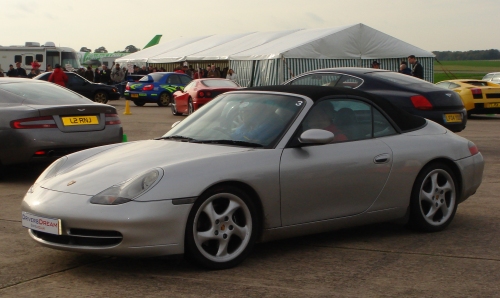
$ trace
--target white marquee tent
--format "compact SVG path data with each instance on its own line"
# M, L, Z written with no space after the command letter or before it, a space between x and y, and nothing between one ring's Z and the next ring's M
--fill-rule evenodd
M214 63L218 66L233 68L238 75L238 81L242 86L279 84L295 75L314 69L334 67L370 67L373 60L377 60L382 68L397 71L401 60L405 60L410 55L415 55L424 67L424 79L433 82L433 64L434 54L424 50L360 23L353 25L334 28L304 29L269 32L254 32L239 34L220 34L216 35L175 39L117 59L118 63L161 66L170 69L186 61L192 66L203 66L209 63Z

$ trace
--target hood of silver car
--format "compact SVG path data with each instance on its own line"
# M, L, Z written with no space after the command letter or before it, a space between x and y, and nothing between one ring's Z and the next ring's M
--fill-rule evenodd
M153 168L163 168L166 175L175 175L175 173L169 173L168 167L175 164L177 166L183 163L192 163L202 159L208 159L218 156L237 153L255 149L243 147L201 144L163 140L150 140L146 141L133 142L106 150L81 160L77 163L69 162L72 166L66 168L63 166L58 175L40 182L39 186L51 190L84 195L94 195L112 186L127 180ZM69 156L70 161L86 156L84 151Z

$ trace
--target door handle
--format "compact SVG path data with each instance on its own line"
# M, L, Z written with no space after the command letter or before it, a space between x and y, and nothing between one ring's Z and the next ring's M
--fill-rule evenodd
M390 154L386 153L382 154L381 154L375 157L374 158L374 163L379 164L388 163L390 160Z

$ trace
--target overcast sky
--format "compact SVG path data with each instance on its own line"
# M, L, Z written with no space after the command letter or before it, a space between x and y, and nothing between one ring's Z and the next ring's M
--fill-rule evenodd
M456 51L500 49L500 0L293 0L189 0L154 0L140 1L118 0L86 0L82 1L54 0L0 0L2 27L0 45L21 45L28 41L39 42L54 41L56 45L71 47L77 51L84 46L94 50L102 45L110 52L121 50L131 44L142 49L155 34L163 34L160 43L184 36L195 36L295 29L302 28L308 29L342 26L361 23L428 51Z

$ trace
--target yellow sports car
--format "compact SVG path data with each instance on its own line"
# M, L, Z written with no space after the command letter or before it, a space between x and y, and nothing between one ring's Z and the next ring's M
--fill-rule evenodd
M458 80L447 80L436 83L437 86L447 89L455 90L460 96L467 111L467 115L476 114L493 114L500 113L500 85L488 81L468 79L462 79Z

